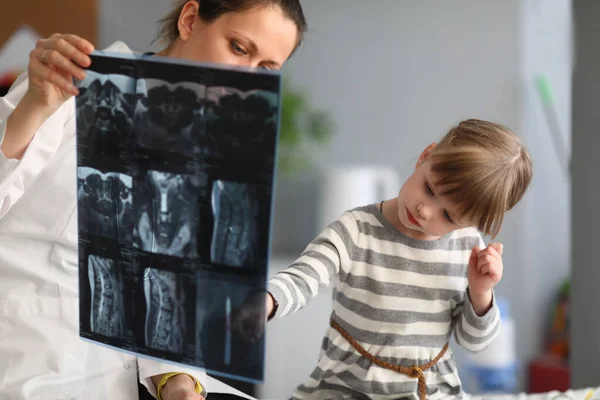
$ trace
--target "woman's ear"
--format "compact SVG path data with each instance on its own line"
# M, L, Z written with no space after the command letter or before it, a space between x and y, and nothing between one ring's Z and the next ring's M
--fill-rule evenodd
M432 143L424 149L419 158L417 162L416 167L417 168L424 162L425 162L427 158L435 148L437 145L437 143Z
M184 5L180 14L178 22L179 36L184 41L190 38L193 29L195 24L199 9L199 5L198 1L194 0L190 0Z

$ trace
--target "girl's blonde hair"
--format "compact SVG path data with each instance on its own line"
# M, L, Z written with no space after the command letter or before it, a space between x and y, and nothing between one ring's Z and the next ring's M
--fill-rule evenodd
M459 208L463 217L485 234L495 238L501 228L505 212L512 209L522 198L532 179L532 165L530 156L518 137L510 129L495 123L474 119L468 119L453 127L431 152L431 169L437 182L433 185L439 188L440 193Z

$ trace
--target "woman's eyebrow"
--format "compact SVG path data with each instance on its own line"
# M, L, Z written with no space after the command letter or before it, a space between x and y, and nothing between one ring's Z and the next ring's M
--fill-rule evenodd
M245 35L237 31L231 31L236 35L241 36L248 44L251 49L251 51L255 53L258 52L258 47L256 43L252 39ZM276 67L281 67L280 63L277 62L273 60L267 60L263 62L272 65Z
M242 37L247 41L249 46L253 52L257 52L258 50L258 48L256 44L252 39L245 35L237 31L232 31L234 34Z

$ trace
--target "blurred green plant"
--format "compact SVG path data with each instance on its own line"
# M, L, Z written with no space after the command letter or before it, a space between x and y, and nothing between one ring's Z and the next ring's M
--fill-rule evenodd
M306 169L312 165L312 157L318 149L329 144L335 128L334 121L328 113L314 108L305 92L293 87L288 79L284 78L282 88L282 100L278 166L279 170L287 174L292 174Z

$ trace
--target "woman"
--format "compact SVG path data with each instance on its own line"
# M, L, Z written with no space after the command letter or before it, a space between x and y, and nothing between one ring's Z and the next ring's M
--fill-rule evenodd
M0 362L0 391L5 398L17 399L138 399L138 378L154 397L159 386L164 400L201 399L195 380L205 382L207 376L194 371L151 361L86 343L78 337L78 288L76 191L75 170L76 165L74 100L77 90L71 80L83 78L94 46L84 39L73 35L56 34L40 41L31 53L27 74L20 77L0 103ZM172 13L165 18L161 35L169 45L157 54L168 57L278 70L300 44L306 26L299 0L180 0ZM118 41L106 50L133 53L124 43ZM181 372L177 375L164 375L171 372Z

